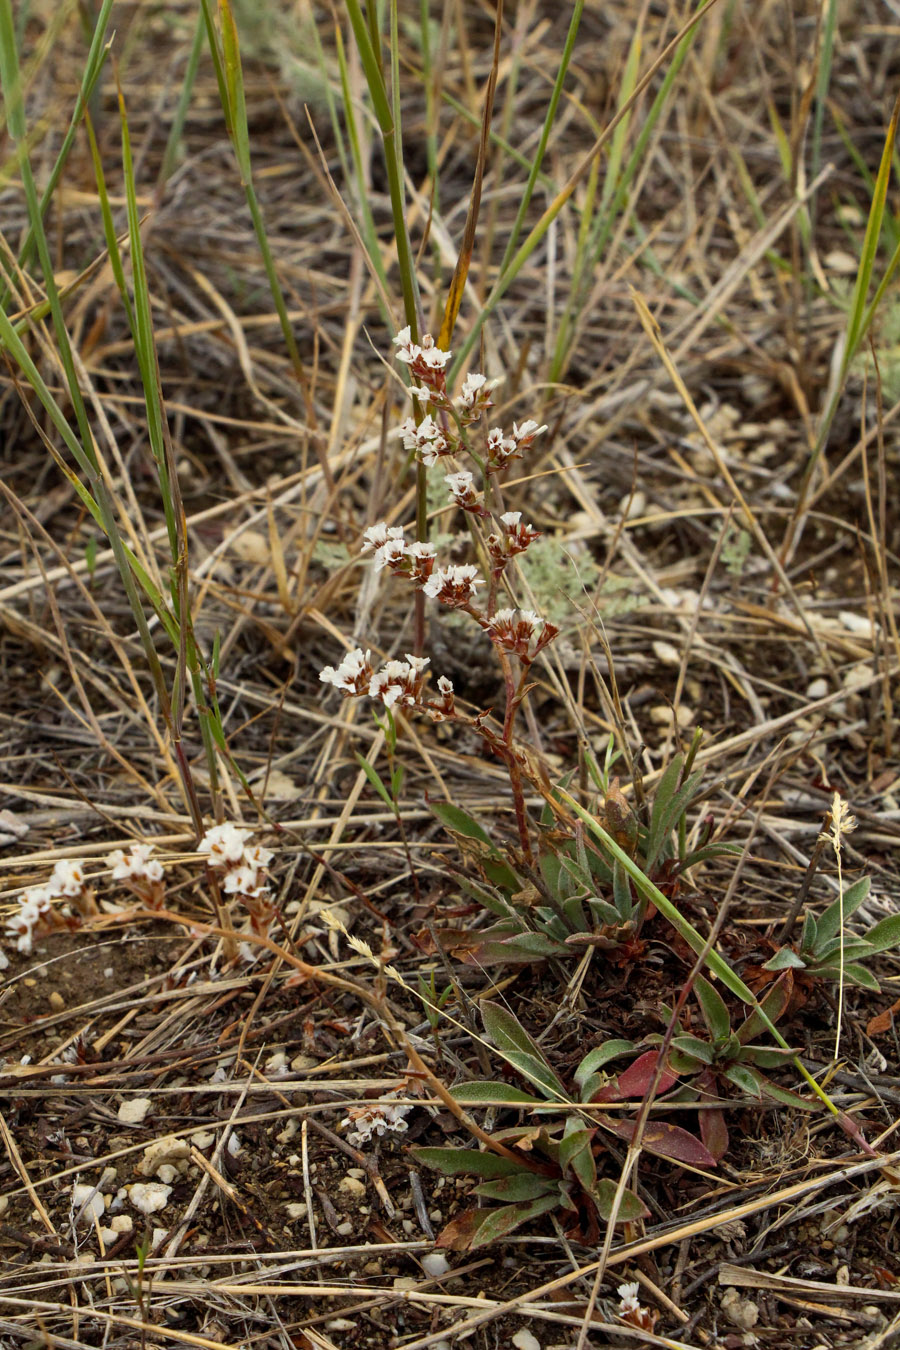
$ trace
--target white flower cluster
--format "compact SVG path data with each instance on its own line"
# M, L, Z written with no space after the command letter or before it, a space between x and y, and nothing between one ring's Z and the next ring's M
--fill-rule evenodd
M158 859L150 857L154 851L154 845L150 843L132 843L127 854L121 849L114 850L106 856L105 862L112 870L112 879L133 882L158 882L163 880L164 874L162 866Z
M472 473L468 471L460 471L445 476L444 480L455 503L465 511L482 516L488 515L481 503L481 494L476 490Z
M382 1136L388 1132L403 1133L408 1129L405 1117L414 1108L409 1105L402 1105L384 1101L370 1103L360 1107L350 1108L346 1117L341 1122L342 1127L352 1126L346 1136L348 1143L358 1146L371 1140L373 1136Z
M540 425L530 418L520 425L514 422L511 436L505 436L501 427L494 427L488 432L487 439L488 473L498 472L514 459L520 458L531 445L536 436L547 430L547 424Z
M367 693L372 674L372 668L370 664L370 651L357 648L347 654L338 667L327 666L320 671L319 679L325 683L330 683L347 694L354 695L362 695Z
M421 462L430 467L441 457L451 454L454 449L444 431L429 413L417 424L413 418L408 418L401 424L399 431L405 449L414 453Z
M398 704L412 707L421 697L423 682L423 673L430 659L407 654L406 661L390 660L372 676L368 690L370 697L381 700L385 707L390 708Z
M425 594L450 607L457 608L468 606L475 599L477 587L484 584L484 579L474 564L463 564L436 569L422 588Z
M322 682L330 684L350 695L367 695L380 701L388 708L396 706L413 706L421 701L424 683L424 673L430 659L407 654L405 661L389 660L376 672L370 664L370 652L358 648L348 654L337 668L329 666L322 670L319 677Z
M540 537L540 533L531 524L521 524L521 512L506 512L499 518L503 528L503 533L493 533L488 537L487 546L495 571L502 571L506 566L510 558L526 551L535 540Z
M438 688L442 697L439 703L423 702L425 671L430 659L407 654L405 661L389 660L377 671L370 665L370 651L357 648L349 653L337 668L327 666L320 673L319 678L323 683L330 684L350 696L366 695L378 700L387 708L398 706L421 706L438 722L454 712L452 681L443 676L438 679Z
M25 955L32 952L34 935L39 932L48 932L63 925L64 921L54 911L52 903L54 899L72 899L80 910L90 911L94 908L86 882L82 862L74 860L61 860L56 863L46 885L27 888L20 897L20 910L7 922L6 931L11 938L16 938L16 949Z
M151 843L134 842L126 853L118 848L106 856L105 862L112 870L112 879L122 883L150 908L161 909L165 901L164 870L159 860L152 856L155 846Z
M411 338L411 328L407 326L399 332L392 341L398 349L396 356L399 361L409 366L411 375L416 379L421 380L427 391L428 400L437 395L439 399L444 393L446 385L445 370L452 354L437 347L432 336L428 334L424 335L420 344L414 343Z
M430 577L436 558L434 545L417 541L408 545L404 538L403 527L388 527L384 521L366 529L361 551L364 553L374 548L373 565L375 572L387 567L394 575L405 577L417 585L423 585Z
M272 851L259 845L249 846L251 831L226 822L209 828L197 846L197 852L208 857L208 866L224 870L222 888L225 893L238 895L253 900L265 900L270 890L262 875L274 855Z

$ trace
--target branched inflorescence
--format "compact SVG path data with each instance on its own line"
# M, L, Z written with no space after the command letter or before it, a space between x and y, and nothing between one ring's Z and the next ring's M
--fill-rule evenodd
M497 606L511 560L528 549L541 532L522 520L521 512L491 513L492 479L526 451L547 428L533 420L513 424L508 434L498 425L482 435L480 450L473 445L472 431L493 405L491 395L498 382L480 373L469 373L455 397L447 388L446 369L451 353L438 348L428 334L417 345L406 327L394 338L397 359L408 366L413 381L410 392L419 409L399 426L399 434L405 449L426 466L467 456L480 473L480 488L472 471L456 467L444 476L451 502L466 514L481 567L474 563L440 565L435 546L423 538L408 542L405 528L381 522L366 529L361 552L371 553L375 571L386 570L439 604L469 614L494 645L503 673L506 689L506 711L501 732L489 724L487 711L468 717L455 707L453 683L443 675L436 683L440 698L431 697L426 689L428 658L410 655L374 668L369 652L356 647L337 667L326 666L319 678L350 696L370 696L388 708L413 707L435 720L456 719L475 727L495 754L505 761L511 776L520 834L526 855L530 852L521 787L522 755L513 747L513 720L527 692L528 669L543 649L557 636L558 628L531 610ZM490 524L490 533L482 533L482 522ZM517 676L510 657L520 662Z

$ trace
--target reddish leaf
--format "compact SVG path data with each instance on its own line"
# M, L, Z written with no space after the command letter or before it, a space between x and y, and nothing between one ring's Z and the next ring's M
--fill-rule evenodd
M729 1135L724 1113L720 1108L711 1105L698 1112L701 1138L705 1146L718 1163L725 1155L729 1145ZM698 1103L702 1105L720 1101L715 1074L707 1070L697 1078L695 1085L698 1089Z
M492 1211L486 1209L473 1208L461 1212L448 1222L437 1237L435 1246L462 1253L468 1251L480 1227Z
M702 1142L716 1162L720 1161L726 1154L729 1144L729 1135L723 1111L717 1108L712 1108L699 1111L700 1131Z
M659 1055L658 1050L650 1050L641 1056L612 1083L595 1095L592 1100L597 1102L614 1101L644 1097L653 1083L656 1072ZM657 1087L657 1094L666 1092L678 1082L678 1075L668 1068L663 1068Z
M646 1125L641 1140L642 1147L648 1152L681 1163L695 1167L712 1168L716 1166L717 1160L700 1139L680 1127L660 1121L651 1120ZM597 1122L631 1144L635 1131L635 1122L603 1117Z
M884 1034L890 1030L894 1020L894 1016L900 1009L900 998L885 1011L872 1017L866 1025L866 1034L871 1037Z

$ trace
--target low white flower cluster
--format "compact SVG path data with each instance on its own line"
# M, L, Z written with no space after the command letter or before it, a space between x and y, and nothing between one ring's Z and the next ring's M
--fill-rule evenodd
M249 845L252 831L227 822L208 829L197 846L197 852L207 857L209 866L223 872L221 883L223 892L254 900L265 900L269 895L269 888L264 876L265 870L274 855L272 851L259 845Z
M495 645L517 656L524 661L532 661L539 651L558 634L558 629L532 610L505 608L495 612L485 623L486 631Z
M656 1319L656 1314L650 1309L642 1305L639 1298L640 1288L638 1281L620 1284L617 1289L620 1300L618 1314L625 1322L632 1326L648 1332L652 1332Z
M127 853L118 848L106 856L106 863L111 869L112 880L122 883L150 908L161 909L165 901L164 870L159 860L151 855L155 852L153 843L137 842L131 844Z
M407 654L405 661L389 660L376 671L370 663L370 651L357 648L347 654L338 667L327 666L319 674L320 681L330 684L351 696L368 696L379 701L387 708L398 706L422 706L437 721L453 713L453 684L447 677L439 677L438 687L442 695L441 703L423 703L425 671L430 659Z
M372 552L375 572L386 569L449 608L467 610L507 660L505 653L516 655L527 667L559 631L530 610L494 609L498 587L510 560L528 549L541 532L523 521L521 511L501 513L485 543L491 567L489 584L474 563L439 565L434 545L425 541L407 542L404 528L381 521L365 530L361 553ZM407 418L398 430L405 448L428 467L445 457L469 452L466 430L492 406L491 393L497 383L476 372L467 376L455 401L446 390L446 370L451 354L437 347L430 334L415 343L407 326L393 340L397 357L422 384L412 386L412 395L431 406L419 419ZM380 700L386 707L419 705L437 720L454 714L452 683L447 679L438 680L442 703L423 703L422 692L426 659L407 656L406 662L390 661L377 671L371 665L369 652L356 647L336 667L326 666L319 678L350 696L369 696ZM485 459L471 452L485 479L522 454L547 427L530 419L514 425L509 436L498 426L487 432ZM470 470L460 470L444 475L452 503L473 516L492 519ZM478 608L479 588L488 585L485 609Z
M410 1105L402 1105L383 1100L359 1107L349 1108L347 1116L340 1122L343 1129L352 1126L346 1133L347 1142L359 1146L371 1140L373 1136L382 1136L389 1132L402 1133L408 1129L405 1117L414 1108Z
M22 893L19 900L20 908L6 924L6 934L15 939L17 950L24 954L32 953L34 936L68 926L66 917L52 904L54 900L72 901L77 911L82 914L97 913L93 893L86 882L82 862L77 860L60 860L55 865L46 885L30 887Z

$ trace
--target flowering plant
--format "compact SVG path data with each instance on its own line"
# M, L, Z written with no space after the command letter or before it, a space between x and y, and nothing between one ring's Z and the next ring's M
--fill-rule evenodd
M495 478L515 459L520 458L547 427L531 420L513 424L511 434L498 425L485 432L480 450L474 446L472 431L492 406L491 393L498 383L475 371L466 376L456 396L448 390L446 370L451 354L436 346L430 334L415 344L407 327L394 338L397 359L408 367L413 381L410 391L417 409L398 429L404 447L425 467L466 456L476 465L482 482L479 490L472 471L455 469L444 476L451 503L465 514L481 569L476 563L440 565L435 546L423 537L407 543L405 528L381 522L366 529L361 552L372 552L375 571L385 569L441 605L467 613L492 643L503 674L506 694L504 719L499 727L486 710L471 715L458 708L451 679L439 676L436 698L426 689L429 658L409 653L403 661L394 659L374 668L369 650L352 649L337 667L325 666L319 678L350 696L368 696L391 708L414 708L436 721L455 720L476 730L488 748L504 762L510 775L522 855L529 864L533 856L522 781L533 773L527 758L514 741L514 720L529 690L530 665L557 635L559 629L532 610L500 605L501 590L509 588L508 566L515 556L527 550L540 533L516 511L493 512L491 504L500 497ZM485 535L482 522L490 522L490 533ZM478 592L486 586L483 602Z

